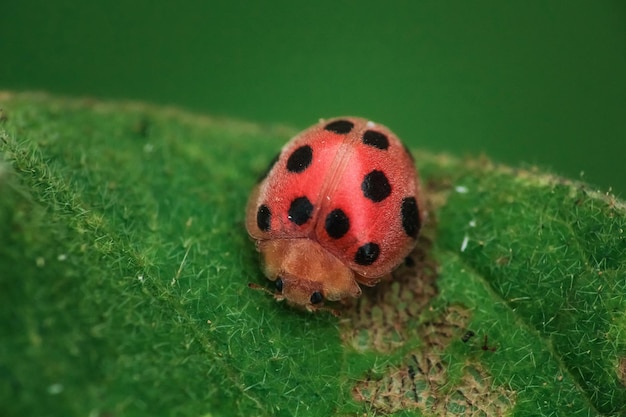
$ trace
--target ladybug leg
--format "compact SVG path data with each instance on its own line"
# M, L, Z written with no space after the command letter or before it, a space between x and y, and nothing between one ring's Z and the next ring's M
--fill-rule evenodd
M359 283L366 286L371 287L382 281L386 281L391 280L392 277L390 273L383 276L374 278L368 277L358 274L355 273L355 280Z
M273 297L278 301L280 301L284 300L284 296L283 295L279 293L275 293L271 291L266 288L255 283L250 282L248 285L249 288L260 291L272 296Z
M306 310L313 313L319 311L324 311L328 312L334 316L337 317L341 317L341 313L340 311L329 306L314 306L309 305L305 306Z

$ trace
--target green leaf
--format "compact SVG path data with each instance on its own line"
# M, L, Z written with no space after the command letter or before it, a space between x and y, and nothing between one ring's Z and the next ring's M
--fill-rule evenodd
M584 185L534 170L500 167L483 158L462 159L416 151L415 155L427 192L429 219L416 250L390 281L366 290L360 299L340 308L343 316L297 312L246 285L250 282L266 284L253 245L244 229L244 207L249 191L274 154L296 130L280 126L262 126L134 103L65 99L45 95L1 93L0 100L0 415L154 415L207 416L258 415L301 416L356 415L561 415L566 416L617 415L626 413L626 212L624 203Z

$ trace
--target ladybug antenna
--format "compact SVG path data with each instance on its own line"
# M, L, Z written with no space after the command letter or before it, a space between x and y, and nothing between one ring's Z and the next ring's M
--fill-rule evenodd
M267 294L268 294L274 298L279 301L282 301L285 297L281 294L275 293L271 291L266 288L255 283L248 283L248 287L252 289L261 291Z

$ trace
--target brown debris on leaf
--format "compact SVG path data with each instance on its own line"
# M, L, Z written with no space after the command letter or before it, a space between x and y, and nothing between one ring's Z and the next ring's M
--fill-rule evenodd
M450 306L439 319L421 324L417 330L422 344L405 356L400 365L389 367L383 377L369 377L357 383L352 392L355 399L364 402L370 407L378 412L386 414L408 409L418 409L427 415L448 416L503 416L513 407L515 397L514 392L493 384L492 376L478 363L467 363L460 378L451 378L448 372L447 365L442 358L443 349L456 338L463 334L470 316L469 311L460 306Z
M623 386L626 386L626 357L623 356L619 358L618 362L617 371L617 375L619 380Z

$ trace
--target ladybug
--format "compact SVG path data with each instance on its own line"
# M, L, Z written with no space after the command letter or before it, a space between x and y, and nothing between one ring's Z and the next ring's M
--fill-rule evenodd
M246 212L246 228L262 256L265 274L275 285L275 299L311 311L319 310L325 300L334 301L360 297L361 291L359 285L374 286L400 264L414 247L425 215L421 203L420 184L412 155L397 137L385 126L357 117L343 117L327 121L323 120L291 139L282 149L249 197Z

